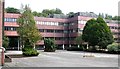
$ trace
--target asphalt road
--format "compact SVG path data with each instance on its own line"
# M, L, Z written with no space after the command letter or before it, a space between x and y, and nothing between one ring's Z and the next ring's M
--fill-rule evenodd
M40 55L37 57L30 57L16 58L12 58L12 62L10 63L5 63L5 67L118 67L118 55L109 54L93 53L84 52L76 51L78 52L74 51L68 51L58 50L55 52L43 52L42 50L38 51L40 52ZM94 55L94 57L82 57L85 55Z

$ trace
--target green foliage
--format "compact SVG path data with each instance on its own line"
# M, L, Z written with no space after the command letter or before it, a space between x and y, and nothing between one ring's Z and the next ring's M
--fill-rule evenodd
M42 9L44 10L40 13L41 12L37 12L35 11L31 13L35 16L41 17L40 16L44 17L48 17L48 15L53 14L63 14L61 10L58 8L54 9Z
M83 51L83 47L81 45L79 48L76 46L72 47L67 48L67 51Z
M42 13L39 13L35 11L31 13L35 16L39 16L38 17L42 16Z
M112 20L112 16L107 14L105 14L105 19L107 19Z
M38 56L39 54L39 52L36 52L38 51L34 49L30 46L26 46L21 50L23 51L23 55L28 56Z
M111 19L114 20L120 20L120 16L115 16Z
M4 36L3 41L3 47L6 49L8 47L9 43L9 38Z
M17 9L12 7L8 7L4 10L8 13L15 13L19 14L20 13L19 9Z
M76 37L76 39L75 40L78 45L80 45L84 42L83 41L81 33L80 36Z
M19 26L19 27L17 31L20 36L20 40L22 47L24 44L24 46L28 45L31 46L35 46L35 43L42 38L41 37L41 36L38 30L37 29L34 18L29 7L27 6L26 5L24 9L23 7L23 12L19 18L18 17L17 22Z
M92 39L87 37L92 37L92 35L90 31L91 31L91 26L96 23L96 20L94 19L90 19L92 20L88 20L83 30L82 39L86 42L88 42Z
M114 39L113 40L113 36L111 32L111 31L103 19L99 17L98 19L97 17L97 20L92 19L87 22L84 28L82 38L85 42L88 42L90 46L96 46L97 45L101 47L99 48L106 48L108 44L109 44L113 43Z
M44 51L47 52L55 52L56 48L54 41L55 40L48 38L50 39L44 39L44 43L45 47Z
M70 12L67 14L71 19L72 16L73 18L75 13L74 12Z
M104 14L103 13L101 14L100 12L98 16L102 18L104 18Z
M108 51L111 53L119 53L120 51L120 45L117 43L112 43L114 44L109 44L107 47Z

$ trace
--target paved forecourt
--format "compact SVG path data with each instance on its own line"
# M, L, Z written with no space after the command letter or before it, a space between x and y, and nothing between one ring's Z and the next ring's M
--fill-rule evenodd
M118 67L118 55L110 54L93 53L91 53L78 51L74 51L58 50L55 52L43 52L42 50L38 51L40 52L40 55L37 57L30 57L16 58L12 58L12 62L10 63L5 63L5 67ZM82 57L85 55L91 55L91 54L95 56L96 57ZM19 53L20 55L20 52Z

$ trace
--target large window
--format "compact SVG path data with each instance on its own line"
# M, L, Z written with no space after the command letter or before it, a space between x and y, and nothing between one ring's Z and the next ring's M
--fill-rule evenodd
M46 32L53 33L54 33L54 30L48 29L47 28Z
M4 27L4 30L9 31L16 31L17 27Z
M110 29L119 29L119 27L113 26L109 26Z
M16 22L18 20L15 18L5 18L4 21L7 22Z
M55 33L63 33L63 30L55 30Z
M40 32L44 32L44 29L39 29Z
M61 22L53 22L41 21L36 21L37 24L44 25L49 25L60 26L64 26L62 25L66 26L68 24Z
M86 24L87 21L83 20L78 21L79 24Z

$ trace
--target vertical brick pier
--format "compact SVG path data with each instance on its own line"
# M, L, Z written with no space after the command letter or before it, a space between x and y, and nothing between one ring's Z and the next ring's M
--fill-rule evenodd
M4 5L3 7L4 3L4 0L0 0L0 65L4 65L4 51L2 47L2 43L3 33L3 19L4 13L3 15L4 10L3 12Z

